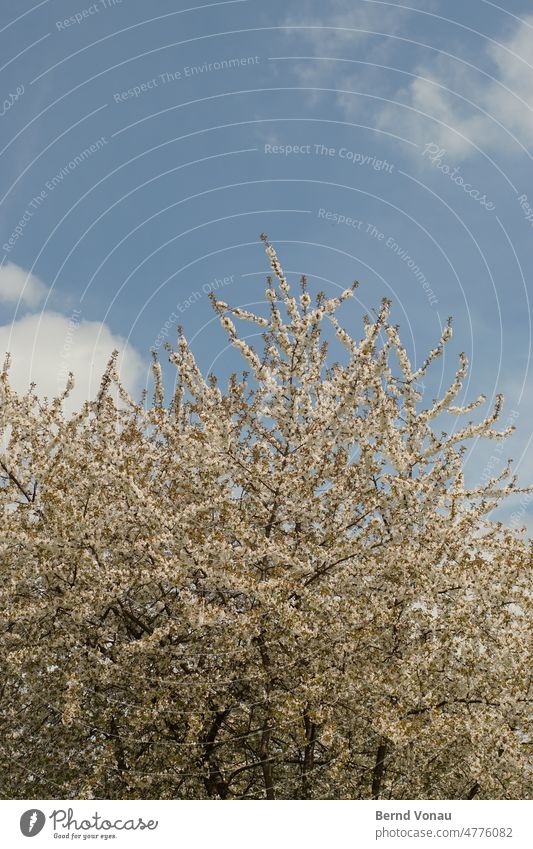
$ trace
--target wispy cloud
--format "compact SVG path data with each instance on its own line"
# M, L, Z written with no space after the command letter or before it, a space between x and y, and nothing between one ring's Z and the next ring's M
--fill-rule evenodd
M414 24L422 21L416 10L370 0L335 0L327 4L308 0L287 16L285 24L298 28L286 30L294 56L302 57L289 66L302 86L337 89L336 103L348 122L364 118L366 123L419 143L436 142L459 159L474 155L478 149L518 153L533 146L533 15L512 19L504 31L482 40L477 35L473 39L464 26L457 27L446 52L441 53L428 34L412 41ZM437 8L429 3L424 10L433 26L438 22ZM358 97L347 92L378 93L382 101ZM323 95L317 94L313 97L317 103Z
M533 144L533 16L528 16L514 26L504 39L487 41L480 54L464 61L441 54L436 62L418 65L415 70L416 76L408 85L398 89L394 98L400 105L388 105L380 110L377 117L378 126L408 132L419 141L434 141L458 157L465 158L481 150L498 150L510 154L519 153Z
M395 46L387 36L400 31L407 12L400 8L387 7L385 11L382 6L360 0L332 0L326 4L312 0L297 5L298 12L291 11L283 22L287 27L287 41L291 43L293 55L309 57L295 61L291 67L302 86L357 90L363 77L371 73L371 63L383 63ZM361 60L361 64L341 64L336 61L328 62L327 59Z
M40 305L46 296L48 289L42 281L16 264L9 262L0 267L0 302L20 304L33 309Z
M406 13L401 9L387 8L385 12L382 6L359 1L355 3L351 0L331 0L326 4L312 0L298 4L298 11L289 13L284 22L286 26L304 27L290 35L297 35L304 40L314 55L320 56L335 55L338 48L350 47L367 40L375 34L377 39L382 34L397 32Z

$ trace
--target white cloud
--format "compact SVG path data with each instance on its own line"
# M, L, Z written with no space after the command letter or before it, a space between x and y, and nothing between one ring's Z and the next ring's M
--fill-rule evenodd
M137 352L120 337L113 334L107 325L94 321L83 320L74 313L72 318L50 311L45 311L40 314L29 315L9 325L0 326L0 358L6 352L11 353L10 384L19 392L26 392L31 382L37 383L36 391L41 396L55 397L63 391L69 370L74 373L75 387L65 407L67 413L80 407L84 400L95 397L98 390L103 372L113 350L120 350L118 366L122 381L128 390L136 397L142 380L146 374L146 368Z
M13 263L9 262L0 267L0 302L9 303L20 303L30 308L35 308L43 301L48 291L48 289L40 279Z
M420 143L434 142L461 159L476 153L476 147L485 151L496 149L511 153L519 153L522 145L529 148L533 141L533 15L525 18L499 43L487 42L479 58L469 56L468 61L474 66L484 68L489 77L461 62L442 55L431 65L420 65L416 68L417 78L396 92L394 99L411 108L389 105L381 110L378 116L378 126L409 134L410 138Z

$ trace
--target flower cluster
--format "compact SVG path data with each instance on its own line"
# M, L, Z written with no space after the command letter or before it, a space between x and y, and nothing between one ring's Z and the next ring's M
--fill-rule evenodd
M457 406L468 363L462 356L454 381L441 399L424 408L419 384L450 338L451 324L421 367L413 368L384 301L358 341L343 329L335 313L354 291L312 303L304 278L299 299L294 298L272 245L264 238L272 272L266 295L268 319L212 299L226 333L243 357L250 375L231 378L225 391L202 374L184 337L169 354L178 374L173 399L165 403L161 368L154 358L154 404L133 401L122 387L112 358L97 398L67 419L60 399L41 401L33 389L21 396L10 387L8 362L0 376L0 557L3 569L0 590L0 786L4 798L525 798L531 788L531 669L527 651L531 635L531 548L517 533L491 521L489 513L517 485L508 470L474 490L465 489L462 465L465 439L503 436L494 428L502 403L480 421L437 434L432 427L440 415L459 417L485 402ZM265 346L258 352L241 338L232 319L261 327ZM344 361L332 363L324 338L335 333L345 352ZM115 385L121 403L110 397Z

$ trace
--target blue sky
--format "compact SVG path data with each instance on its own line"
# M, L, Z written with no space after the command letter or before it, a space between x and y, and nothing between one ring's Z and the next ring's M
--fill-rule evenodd
M508 456L514 457L523 484L533 480L531 452L530 295L533 260L533 11L530 3L508 0L504 7L487 0L415 0L411 3L346 0L260 3L252 0L219 3L49 0L32 5L24 1L0 11L0 260L0 349L13 351L13 377L20 389L35 379L43 391L55 393L69 367L78 375L78 398L91 391L113 346L121 348L124 379L137 392L145 383L150 350L181 322L204 370L227 374L237 362L213 316L206 293L212 287L229 303L261 305L267 265L257 236L266 231L291 278L307 273L312 289L334 292L359 278L358 301L343 315L346 326L358 334L362 314L389 296L413 360L420 361L450 314L456 331L444 363L436 368L429 395L454 371L456 353L465 349L473 366L464 399L505 393L504 424L512 419L518 429L501 454L478 445L468 458L469 480L478 480L489 461L498 470ZM513 510L531 527L532 506L517 499L500 514L508 519Z

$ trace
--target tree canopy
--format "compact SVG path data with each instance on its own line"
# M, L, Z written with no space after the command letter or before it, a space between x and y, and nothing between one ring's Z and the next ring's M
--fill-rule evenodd
M474 489L464 485L463 458L468 439L505 437L496 427L503 400L476 423L463 417L486 403L482 396L467 406L456 406L468 367L462 354L454 380L440 399L427 403L419 385L451 336L450 322L421 367L412 366L385 301L354 340L335 315L352 296L353 286L337 297L311 297L304 277L299 292L292 292L273 248L263 237L272 271L267 283L265 315L255 315L212 298L222 325L243 359L247 373L232 376L223 390L213 376L204 377L183 334L168 355L176 369L175 394L166 401L160 364L154 356L154 402L129 398L112 357L96 398L68 417L61 407L73 384L56 400L40 399L34 387L20 395L10 387L8 359L0 378L0 430L5 434L0 459L0 668L0 787L3 798L238 798L398 799L531 798L531 546L519 533L491 520L489 513L518 486L509 468ZM253 349L236 327L250 321L263 335L260 350ZM334 363L325 340L333 331L345 354ZM443 414L458 420L447 434L436 431Z

